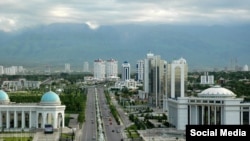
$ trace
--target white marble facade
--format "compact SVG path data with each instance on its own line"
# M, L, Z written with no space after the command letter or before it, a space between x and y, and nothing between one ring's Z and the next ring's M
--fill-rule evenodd
M168 110L169 119L169 123L173 126L180 130L185 130L186 125L228 125L232 124L241 125L250 125L250 102L245 102L243 98L237 98L235 94L231 91L225 88L224 88L217 85L210 88L206 89L200 93L199 93L197 97L182 97L172 98L168 99L168 104L169 112Z
M5 91L1 90L0 91L0 128L3 129L11 129L13 128L17 129L38 128L44 128L45 123L46 124L52 124L55 129L59 128L64 127L64 117L65 105L61 105L61 102L59 96L55 93L51 91L48 92L44 94L43 95L40 102L38 103L19 103L11 102L9 99L8 95Z

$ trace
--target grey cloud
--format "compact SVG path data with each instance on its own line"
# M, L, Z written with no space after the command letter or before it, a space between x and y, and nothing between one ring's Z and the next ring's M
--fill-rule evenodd
M6 2L0 2L0 26L1 24L0 30L11 28L10 21L15 21L15 29L42 24L48 24L56 22L62 22L95 23L98 25L112 24L129 23L160 23L197 24L218 24L241 23L249 23L250 21L250 0L244 0L239 1L231 0L183 0L179 1L175 0L140 0L136 1L132 0L59 0L39 0L31 1L14 0Z

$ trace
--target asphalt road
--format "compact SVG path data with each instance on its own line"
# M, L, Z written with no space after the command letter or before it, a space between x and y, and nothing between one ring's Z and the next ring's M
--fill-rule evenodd
M94 88L88 88L87 101L86 105L85 122L83 127L81 141L93 141L97 140L97 131L96 114L95 97L95 93Z
M104 92L104 88L102 87L98 87L97 90L101 113L103 125L107 141L120 141L122 138L121 130L121 126L119 125L118 125L110 111L109 106L107 103Z
M101 121L104 137L105 141L120 141L122 138L121 130L121 126L119 125L118 125L110 111L109 106L107 103L104 92L104 88L102 87L88 87L87 100L86 106L85 121L82 131L81 138L80 136L81 141L102 141L104 140L99 140L99 136L97 128L97 119L98 114L97 113L96 106L99 106ZM96 100L96 93L98 102L94 100ZM98 105L95 104L97 103Z

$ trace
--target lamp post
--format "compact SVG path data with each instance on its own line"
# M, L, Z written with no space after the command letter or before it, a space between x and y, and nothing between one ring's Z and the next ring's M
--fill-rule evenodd
M69 127L72 131L71 136L71 140L74 141L75 131L74 133L74 128L70 127Z
M62 120L60 123L61 128L60 141L62 140Z
M71 127L72 131L72 141L74 141L74 137L75 135L73 127L72 129Z

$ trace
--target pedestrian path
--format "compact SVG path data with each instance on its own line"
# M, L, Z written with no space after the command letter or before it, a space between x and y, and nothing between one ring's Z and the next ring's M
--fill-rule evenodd
M36 132L34 136L33 141L59 141L60 136L61 132L66 133L70 133L74 132L75 134L75 140L77 137L78 139L80 135L79 128L79 123L77 121L78 114L71 114L70 117L71 115L70 124L69 122L69 127L65 127L62 129L55 130L53 134L44 134L43 130L40 130Z
M59 132L55 132L52 134L44 134L44 132L37 132L34 137L33 141L58 141L59 139Z

